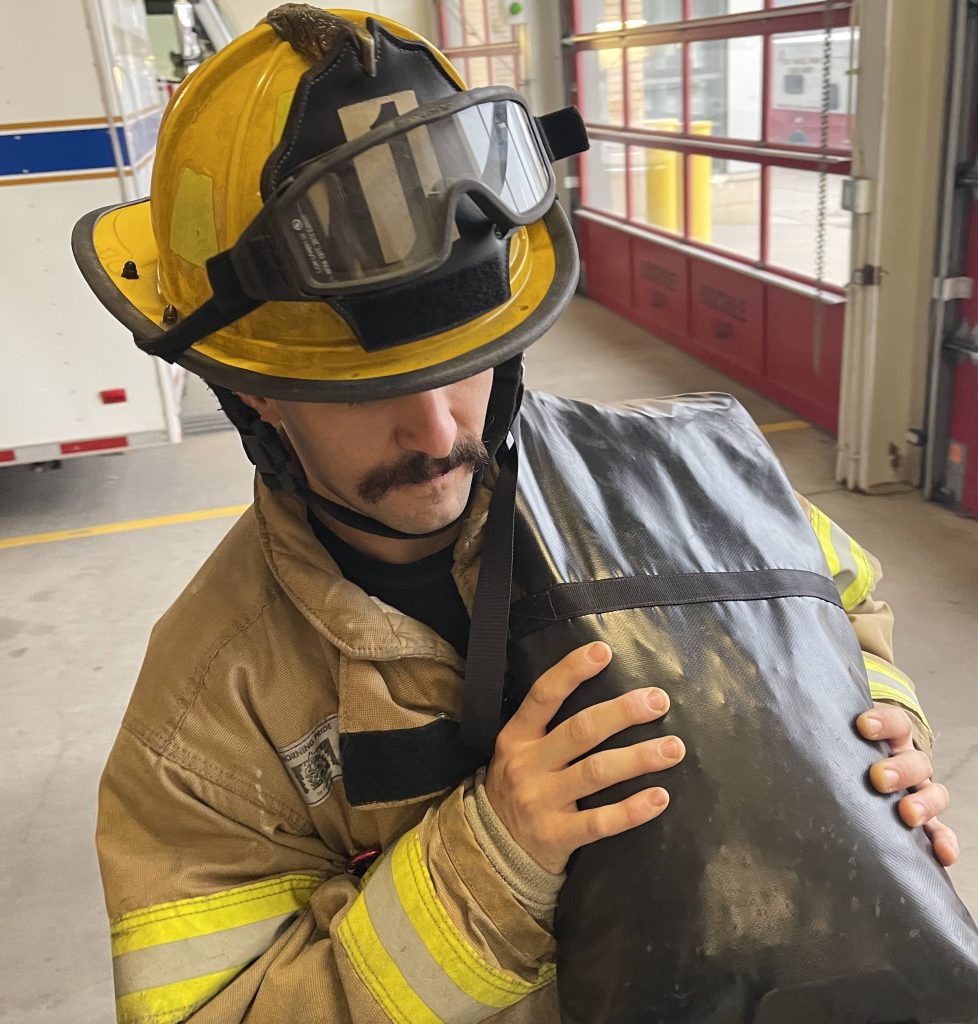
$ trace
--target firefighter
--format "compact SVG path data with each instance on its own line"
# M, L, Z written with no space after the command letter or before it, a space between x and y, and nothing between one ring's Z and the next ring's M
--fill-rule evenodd
M576 650L541 677L500 733L489 765L470 764L458 736L463 674L487 507L521 391L521 354L569 303L578 273L572 232L556 197L552 161L585 148L581 122L568 110L535 120L517 95L503 88L466 91L449 62L419 35L386 19L288 4L204 63L174 95L161 129L150 200L90 214L75 229L75 256L94 290L146 350L197 372L212 385L257 467L254 502L157 626L100 788L98 847L110 923L118 1019L123 1022L371 1022L556 1021L551 920L567 857L579 846L657 818L670 798L657 784L613 806L580 812L575 801L610 784L678 764L686 750L677 736L587 757L596 745L630 725L663 717L670 698L653 684L546 729L564 700L614 657L603 642ZM942 863L955 860L957 841L937 817L948 801L944 788L930 781L930 731L909 679L892 665L891 615L871 594L880 571L873 559L816 509L805 504L868 660L876 708L858 720L863 736L889 740L894 753L872 771L881 792L916 787L899 805L906 825L927 828Z

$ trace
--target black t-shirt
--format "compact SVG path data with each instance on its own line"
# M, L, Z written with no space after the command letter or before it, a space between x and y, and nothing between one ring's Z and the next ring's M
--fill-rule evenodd
M388 563L363 554L338 537L310 512L308 518L314 533L335 561L345 577L362 588L367 594L426 624L453 646L464 659L466 654L470 621L451 573L453 562L453 545L416 562L405 564Z

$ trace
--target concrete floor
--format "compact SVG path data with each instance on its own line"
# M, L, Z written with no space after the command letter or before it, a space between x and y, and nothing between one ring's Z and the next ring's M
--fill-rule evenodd
M0 976L0 1022L98 1024L113 1019L110 957L93 841L96 783L132 686L152 623L173 600L232 523L226 518L0 550L0 668L0 822L0 897L5 937ZM921 501L915 492L872 498L844 492L832 481L833 441L813 428L773 434L770 439L795 485L880 557L888 574L881 590L898 615L898 662L915 680L938 736L937 776L950 786L954 803L944 818L959 831L962 854L951 876L972 913L978 915L978 698L975 613L978 608L978 524ZM190 437L182 446L68 461L57 471L39 473L23 467L0 469L0 538L242 504L250 501L251 473L233 432ZM602 399L648 397L694 390L725 390L737 395L760 424L796 419L792 415L584 299L577 300L560 324L529 353L529 384L575 397Z

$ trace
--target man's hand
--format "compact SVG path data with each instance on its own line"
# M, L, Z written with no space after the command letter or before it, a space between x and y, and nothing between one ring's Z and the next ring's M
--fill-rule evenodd
M857 729L865 739L888 742L893 756L873 764L869 776L875 788L883 794L909 788L910 793L899 801L898 807L901 818L908 827L922 826L930 839L936 857L943 866L950 866L958 859L959 844L954 831L936 818L949 805L949 795L946 786L933 782L931 761L927 755L913 747L910 717L903 709L877 702L873 710L864 713L857 718Z
M518 710L500 732L484 784L491 805L518 844L541 866L555 874L563 870L570 854L580 846L640 825L660 815L668 803L668 793L660 787L650 787L617 803L589 810L579 810L575 801L614 784L676 765L686 755L682 742L673 735L583 757L602 742L629 726L656 720L665 714L669 706L667 694L656 688L639 689L581 711L547 733L547 726L569 695L583 682L598 674L612 660L609 645L597 641L570 653L535 682Z

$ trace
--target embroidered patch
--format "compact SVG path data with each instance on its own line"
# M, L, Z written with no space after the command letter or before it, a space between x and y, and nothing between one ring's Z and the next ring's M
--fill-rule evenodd
M305 802L313 807L329 797L334 779L342 775L342 766L339 755L339 737L338 716L332 715L297 742L278 752L291 774Z

